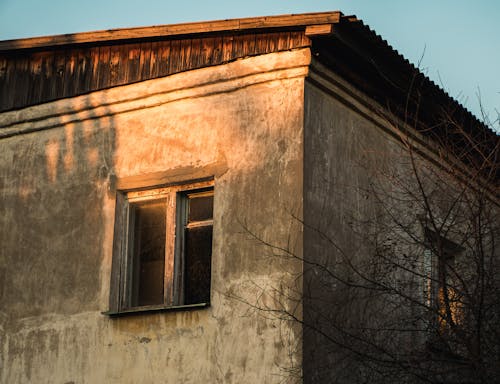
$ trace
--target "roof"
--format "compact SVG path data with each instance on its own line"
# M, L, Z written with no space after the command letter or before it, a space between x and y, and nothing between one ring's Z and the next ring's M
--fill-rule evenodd
M107 88L169 75L187 70L226 63L243 57L306 47L310 47L314 58L362 92L399 117L425 134L453 141L461 151L468 151L498 154L499 136L415 67L377 34L354 16L344 16L340 11L259 17L90 32L13 40L0 41L0 112L15 109ZM496 156L492 161L495 167L496 180L500 178Z
M24 49L45 48L67 45L103 42L114 42L126 40L148 39L158 37L169 37L235 31L246 31L256 29L266 29L298 27L304 27L310 25L339 23L342 14L339 10L333 12L311 13L232 19L213 21L186 23L145 27L115 29L99 31L19 39L0 41L0 51L8 51Z
M313 38L312 47L313 57L375 101L393 115L439 144L441 148L445 148L463 162L473 166L475 170L482 169L482 173L487 175L488 180L498 184L500 177L500 169L498 165L500 148L500 136L452 97L394 49L391 45L362 21L352 16L344 16L335 26L332 34L328 36L323 35Z
M103 89L166 76L176 73L209 66L219 65L244 57L311 46L305 31L311 25L331 25L338 22L342 16L340 12L322 13L263 17L112 30L14 40L0 41L0 112L17 109L63 98L76 96Z

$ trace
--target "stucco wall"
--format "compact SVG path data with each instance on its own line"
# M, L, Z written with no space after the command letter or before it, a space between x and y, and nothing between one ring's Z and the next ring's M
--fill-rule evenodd
M398 142L397 135L404 135L390 119L381 117L374 102L319 64L313 62L312 79L305 87L304 192L304 271L304 318L307 325L304 331L304 383L350 383L375 382L386 373L385 380L391 383L390 370L376 365L377 358L391 360L383 353L399 343L401 350L417 345L418 333L391 331L389 324L405 324L402 329L416 323L418 315L408 303L401 300L405 294L416 296L415 303L422 299L425 272L420 269L421 261L415 262L413 272L405 275L403 268L394 267L418 257L423 249L415 246L409 251L409 233L417 239L420 235L419 216L426 213L421 209L418 193L413 199L406 189L415 187L408 149ZM377 256L391 257L394 253L401 258L383 264ZM398 221L415 225L407 233L397 226ZM396 287L396 281L401 281L399 288L402 294L397 294L388 287ZM379 368L381 374L371 369L372 365ZM401 375L394 382L405 380L405 376Z
M229 293L251 302L255 293L243 288L249 281L264 284L291 280L302 265L268 258L264 247L242 228L274 244L290 244L300 255L302 244L302 230L289 212L302 216L303 89L310 51L298 50L245 59L221 66L197 70L3 114L0 118L0 280L1 383L282 383L285 368L302 364L299 344L302 331L296 326L274 322L248 309L247 305L229 297ZM211 307L201 310L144 314L114 318L102 314L108 307L116 189L180 182L208 176L215 177L214 240L212 258Z
M458 364L447 366L439 353L433 355L437 340L446 342L459 357L465 348L444 331L443 306L439 301L437 292L464 292L482 277L492 282L484 285L491 296L497 296L498 252L493 245L498 234L498 204L477 181L481 178L464 176L468 170L458 162L452 164L444 146L437 152L435 143L426 139L340 78L313 59L305 90L304 125L304 290L304 383L391 383L412 382L428 375L430 381L437 380L432 369L446 369L462 377L472 374ZM477 303L462 299L454 311L456 318L465 319ZM470 323L461 319L457 339L466 340L461 335L470 331ZM488 267L477 276L471 270L481 261L488 260ZM455 244L454 250L445 254L437 244L445 241ZM415 367L405 366L404 359L417 361L422 365ZM444 283L436 277L440 268L451 268L453 273L440 272ZM426 234L430 229L442 239L437 241ZM451 259L452 267L442 267ZM475 371L470 377L478 377Z
M351 269L345 267L351 262L356 266L356 261L365 259L369 245L361 235L367 233L370 225L363 225L376 217L377 204L369 192L373 171L390 151L393 144L382 131L362 115L343 102L345 95L341 90L324 88L314 82L306 82L305 92L304 187L304 271L304 319L308 325L304 331L304 383L356 382L360 378L356 363L358 356L349 354L349 341L344 345L343 333L355 325L354 319L361 315L355 299L349 291L349 281L354 282L357 278ZM353 319L345 328L337 328L344 317Z

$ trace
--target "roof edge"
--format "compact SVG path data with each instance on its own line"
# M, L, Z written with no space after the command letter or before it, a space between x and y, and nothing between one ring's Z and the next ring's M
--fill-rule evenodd
M185 23L144 27L124 28L87 32L8 40L0 41L0 51L46 48L58 46L102 42L108 42L124 40L174 36L216 32L291 27L304 27L310 24L325 24L338 23L343 15L340 11L307 13L231 19Z

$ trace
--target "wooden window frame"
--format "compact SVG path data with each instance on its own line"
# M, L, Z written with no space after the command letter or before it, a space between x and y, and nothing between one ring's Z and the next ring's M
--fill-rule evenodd
M117 191L116 201L113 254L110 291L109 310L103 313L109 315L117 315L133 313L166 310L181 310L210 306L210 299L206 302L190 304L184 304L184 289L183 274L185 259L185 229L189 226L211 226L213 235L213 212L211 219L193 223L188 223L188 199L192 196L214 196L214 185L213 180L206 181L179 183L172 185L121 191ZM166 216L165 253L163 292L163 303L156 305L134 305L132 287L134 268L133 253L131 243L131 231L133 231L134 219L131 215L131 205L140 202L152 202L156 200L165 200L166 207L165 211Z

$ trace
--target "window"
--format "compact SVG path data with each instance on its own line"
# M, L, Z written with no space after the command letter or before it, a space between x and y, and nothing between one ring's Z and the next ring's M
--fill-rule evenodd
M211 258L213 223L213 184L209 182L197 183L118 193L117 198L110 306L109 314L194 305L208 305L210 298Z
M445 238L440 237L430 230L426 230L427 248L424 252L424 269L427 279L425 290L427 304L432 310L433 314L432 318L433 328L443 334L447 333L450 328L460 324L463 316L462 301L460 286L458 279L459 275L457 271L457 260L462 250L461 247Z

